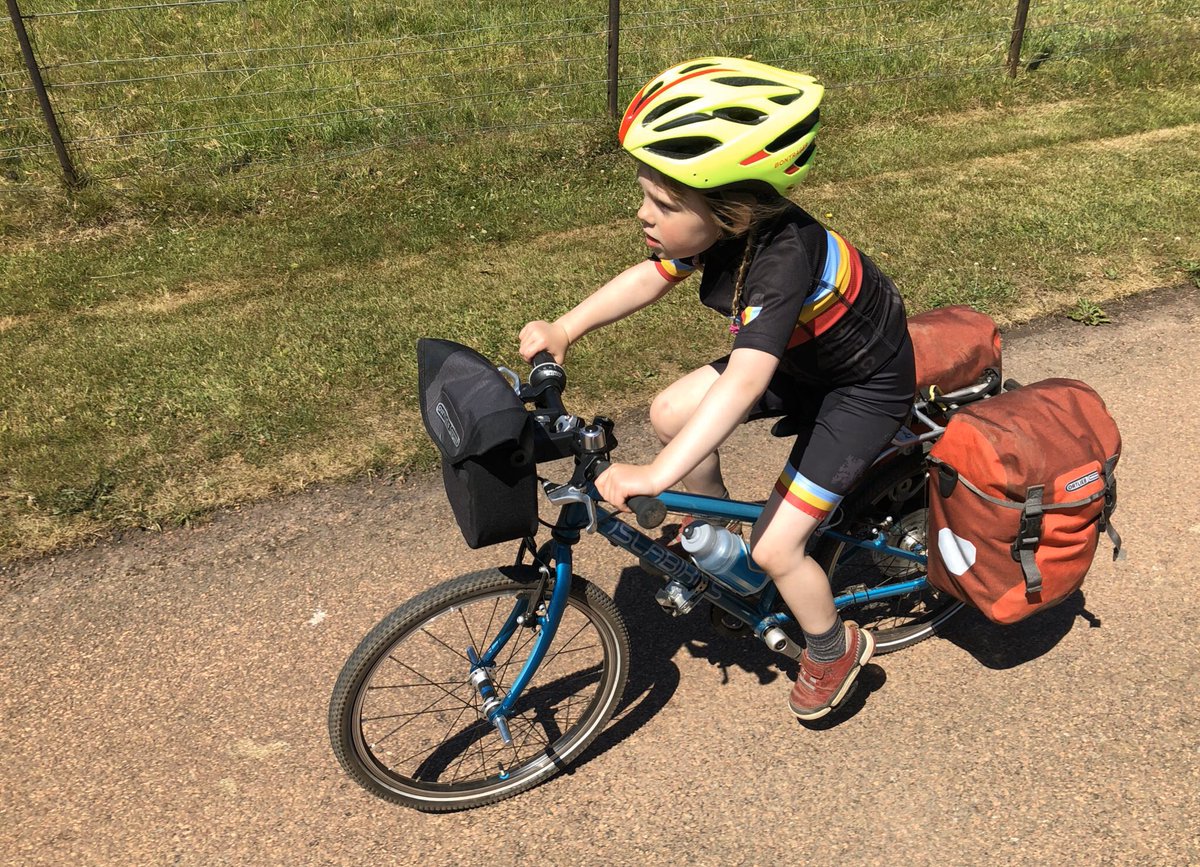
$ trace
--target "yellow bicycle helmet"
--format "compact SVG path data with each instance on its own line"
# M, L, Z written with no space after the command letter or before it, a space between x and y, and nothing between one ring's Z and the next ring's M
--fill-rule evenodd
M813 77L742 59L723 57L705 57L679 64L651 80L633 99L620 125L619 143L636 158L674 180L696 189L766 184L783 196L807 174L813 155L819 123L819 106L824 89Z

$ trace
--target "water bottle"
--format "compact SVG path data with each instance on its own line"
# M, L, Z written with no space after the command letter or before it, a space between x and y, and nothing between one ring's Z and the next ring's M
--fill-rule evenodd
M739 536L724 528L702 521L693 521L683 528L681 544L700 568L737 592L744 595L752 594L762 589L770 578L765 572L754 566L744 541Z

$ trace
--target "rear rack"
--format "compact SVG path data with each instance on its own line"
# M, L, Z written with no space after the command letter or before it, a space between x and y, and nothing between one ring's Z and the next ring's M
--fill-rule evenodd
M936 386L932 387L928 396L922 396L914 402L912 419L908 425L902 426L892 441L891 446L876 459L875 464L887 459L900 451L906 451L917 445L939 438L945 432L945 425L936 419L944 421L962 406L997 395L1002 389L1000 373L992 368L988 368L980 379L974 384L951 392L941 393ZM912 427L919 427L923 429L919 434Z

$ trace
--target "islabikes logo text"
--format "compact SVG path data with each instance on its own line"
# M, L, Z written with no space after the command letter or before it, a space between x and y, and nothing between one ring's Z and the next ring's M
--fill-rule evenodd
M644 558L666 575L676 578L695 577L696 573L687 563L662 546L655 544L639 534L621 521L612 520L610 528L604 532L614 542L630 550L638 556Z
M1073 492L1098 480L1101 477L1099 471L1094 471L1086 475L1068 483L1064 489L1068 492Z
M443 422L447 432L456 448L461 444L461 438L450 418L449 413L444 403L439 402L435 407L435 411L438 416Z

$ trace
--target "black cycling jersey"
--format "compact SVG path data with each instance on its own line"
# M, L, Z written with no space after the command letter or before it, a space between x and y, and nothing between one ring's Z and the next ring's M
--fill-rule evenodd
M732 348L755 348L780 358L780 373L803 382L834 386L864 381L896 354L908 333L903 301L891 280L836 232L829 231L802 209L792 204L780 217L759 228L737 311L732 310L735 280L745 252L746 236L719 241L695 259L658 261L659 271L670 280L681 280L698 267L703 271L699 292L702 303L733 318L737 332Z

